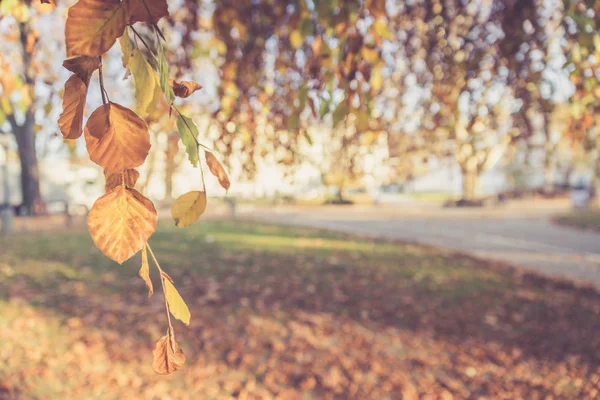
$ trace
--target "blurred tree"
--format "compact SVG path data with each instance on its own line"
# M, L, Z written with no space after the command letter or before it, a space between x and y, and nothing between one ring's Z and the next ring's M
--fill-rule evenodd
M42 35L38 29L43 15L52 10L54 6L29 0L4 0L0 5L0 15L4 17L1 22L8 25L9 29L3 31L1 40L0 77L0 85L2 89L0 96L0 127L7 120L17 143L21 169L22 204L29 215L45 211L40 192L38 161L36 153L36 133L41 127L35 122L53 110L53 85L58 79L53 65L56 61L52 54L61 39L44 35L44 40L56 40L57 44L51 45L46 42L46 46L39 46ZM41 86L52 94L48 96L40 95Z

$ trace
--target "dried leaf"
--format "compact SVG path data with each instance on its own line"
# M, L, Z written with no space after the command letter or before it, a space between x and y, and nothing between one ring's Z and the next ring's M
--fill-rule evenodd
M173 329L169 327L167 334L160 339L156 344L155 350L153 352L153 368L156 373L166 375L171 373L181 368L185 363L185 357L181 349L175 340Z
M141 267L139 271L139 275L144 281L147 287L148 291L148 297L152 296L153 292L153 287L152 282L150 278L149 271L149 267L147 251L145 243L142 250L142 262Z
M132 111L116 103L108 103L95 110L88 120L84 131L87 148L90 159L105 169L114 172L135 168L142 164L147 156L150 148L150 138L146 123Z
M138 171L134 169L127 169L127 170L116 172L111 172L107 170L104 171L105 181L105 191L108 192L115 187L124 184L128 188L133 188L135 185L140 175Z
M73 57L66 59L63 63L63 67L77 75L86 85L89 85L90 80L91 76L95 70L99 69L101 65L99 57L91 56L87 56L79 56Z
M185 81L177 82L171 79L171 85L173 89L174 95L181 98L186 98L193 94L196 91L202 88L202 85L196 82L190 81Z
M106 255L118 263L122 263L134 255L143 248L148 239L156 229L157 213L151 201L134 189L128 189L122 186L118 186L99 198L94 204L88 216L88 227L92 238L97 247Z
M141 22L156 23L163 17L169 16L167 0L143 0L128 0L129 5L130 23Z
M197 137L199 132L197 127L191 118L181 115L177 118L177 126L182 142L185 146L188 154L189 159L193 166L197 166L199 161L199 154L197 141Z
M163 271L161 271L161 275L167 279L172 283L174 283L173 279L165 272Z
M117 38L123 34L124 29L128 22L129 18L126 5L119 0L79 0L76 4L69 9L65 27L65 37L67 48L67 56L70 57L80 55L99 56L109 50L115 42Z
M59 127L64 139L76 139L80 137L82 133L83 118L87 94L88 88L86 84L82 81L78 75L72 75L65 84L63 99L63 110L58 121Z
M186 304L175 287L172 282L166 279L163 279L165 293L164 293L171 313L174 317L183 322L184 324L189 325L191 316L190 312Z
M133 49L132 52L133 55L130 60L129 64L130 70L135 80L135 88L136 110L140 115L145 116L148 114L148 108L153 101L156 82L155 76L155 72L142 53L137 49Z
M171 209L171 213L176 225L181 228L191 225L198 220L198 219L205 211L207 203L206 192L202 191L191 191L178 197L173 204Z
M211 173L218 178L220 185L226 190L228 190L230 186L230 182L227 174L225 170L221 164L216 158L212 152L205 151L205 155L207 164Z

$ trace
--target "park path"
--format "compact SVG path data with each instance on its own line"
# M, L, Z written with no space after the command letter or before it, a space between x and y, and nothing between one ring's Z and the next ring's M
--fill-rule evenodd
M549 220L552 214L565 211L564 206L560 209L531 204L526 207L508 207L492 209L443 209L435 207L398 206L286 207L259 208L250 210L241 210L241 215L281 223L301 225L358 234L396 239L424 244L462 252L482 258L501 261L540 273L569 279L585 284L590 284L600 288L600 234L580 231L556 225Z

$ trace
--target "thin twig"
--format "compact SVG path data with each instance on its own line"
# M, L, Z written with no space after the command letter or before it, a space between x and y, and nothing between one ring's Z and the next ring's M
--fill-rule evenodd
M100 65L99 72L99 83L101 91L102 98L103 104L107 104L108 95L104 87L103 72L102 58L103 57L99 56Z
M152 19L153 17L150 10L145 1L146 0L141 0L141 1L145 8L150 18L151 22L151 24L155 30L165 42L166 40L163 34L158 26L156 22L152 21Z
M156 56L151 48L146 42L143 38L135 29L131 24L130 26L131 30L133 31L135 35L139 38L144 45L153 56L156 57Z
M161 283L163 291L163 298L164 296L166 310L169 329L173 329L171 321L169 306L167 301L165 288L164 281L165 277L163 275L163 271L158 262L149 244L149 243L146 242L146 246L156 266L159 271Z

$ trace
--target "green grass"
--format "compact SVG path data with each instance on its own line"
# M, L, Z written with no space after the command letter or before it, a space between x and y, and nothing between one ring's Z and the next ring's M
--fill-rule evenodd
M562 225L584 230L600 231L600 209L591 209L589 210L577 210L569 214L555 217L554 221Z
M149 300L143 281L138 277L139 255L119 266L95 248L86 231L18 234L0 240L0 399L89 398L115 399L126 398L228 399L233 398L335 399L400 398L411 386L419 396L447 392L461 399L474 392L494 398L503 389L513 397L589 398L594 385L577 386L575 382L592 382L600 347L597 336L600 301L596 293L549 280L518 274L512 269L431 248L310 229L243 221L204 221L184 230L163 222L149 241L162 266L171 276L193 313L190 327L175 323L177 339L187 356L186 368L168 377L158 377L151 370L152 348L165 329L164 306L155 270L151 269L156 293ZM569 380L560 388L551 383L563 378L568 366ZM466 368L475 368L478 375L466 377ZM578 361L575 366L567 361L575 356Z

